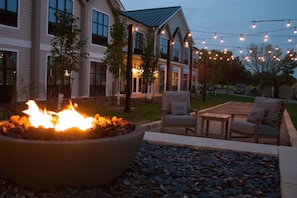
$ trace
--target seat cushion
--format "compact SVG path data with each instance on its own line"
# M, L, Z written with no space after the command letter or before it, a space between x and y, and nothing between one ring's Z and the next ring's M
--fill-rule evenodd
M177 125L188 126L195 126L197 121L194 116L188 115L177 115L168 114L164 116L166 117L165 118L164 121L165 125L170 125L175 126L173 125L179 126Z
M187 102L182 102L172 101L171 104L171 114L176 115L186 115L188 114L187 107Z
M250 135L254 134L254 130L256 125L255 123L242 121L236 120L237 121L232 121L230 125L230 129L232 132L236 131L242 133L246 133L244 134ZM278 127L274 127L270 125L266 124L260 124L259 127L258 132L259 136L263 135L264 136L277 136L279 133L279 129Z

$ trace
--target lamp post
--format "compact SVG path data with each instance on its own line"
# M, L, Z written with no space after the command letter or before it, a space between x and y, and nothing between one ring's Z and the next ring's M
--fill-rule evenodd
M206 95L206 69L207 67L206 66L208 62L207 60L209 59L206 57L204 57L204 61L203 68L204 72L203 70L203 101L205 101Z

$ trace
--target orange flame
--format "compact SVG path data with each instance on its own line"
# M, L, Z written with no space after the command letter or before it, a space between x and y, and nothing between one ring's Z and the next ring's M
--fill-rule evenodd
M44 110L40 109L34 100L29 100L29 101L25 103L28 105L28 109L23 111L23 112L29 116L29 120L31 125L37 128L38 127L42 126L44 128L53 128L57 131L62 131L75 127L79 128L81 130L85 130L91 128L95 125L94 122L94 118L92 117L85 117L76 111L71 103L70 102L69 109L65 109L57 113L52 111L47 111L45 108Z

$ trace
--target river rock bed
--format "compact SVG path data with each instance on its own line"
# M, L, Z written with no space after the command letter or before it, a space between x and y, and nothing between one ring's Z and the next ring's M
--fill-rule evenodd
M92 188L75 188L67 187L60 189L45 191L36 191L23 188L12 183L2 174L0 174L0 198L9 197L35 198L36 197L44 198L51 197L150 197L281 197L280 192L280 176L278 166L278 157L259 155L243 152L239 152L220 150L211 150L195 149L187 147L160 145L150 143L143 141L135 159L124 174L114 182L107 186Z

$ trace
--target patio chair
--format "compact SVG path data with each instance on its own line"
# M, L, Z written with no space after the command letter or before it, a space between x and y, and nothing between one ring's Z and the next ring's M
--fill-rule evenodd
M230 139L232 138L232 134L236 133L245 136L254 138L254 142L258 143L260 138L277 138L277 145L281 144L280 143L280 129L283 117L284 111L288 100L271 98L260 97L256 97L254 105L249 115L244 115L248 118L245 120L235 120L235 116L242 115L244 114L232 114L230 129L228 137Z
M162 110L161 123L161 132L165 132L165 128L166 126L175 127L184 127L186 130L186 134L188 130L189 130L195 133L197 133L197 110L194 110L194 115L190 115L190 92L188 91L164 91L162 95L162 107L161 112Z

